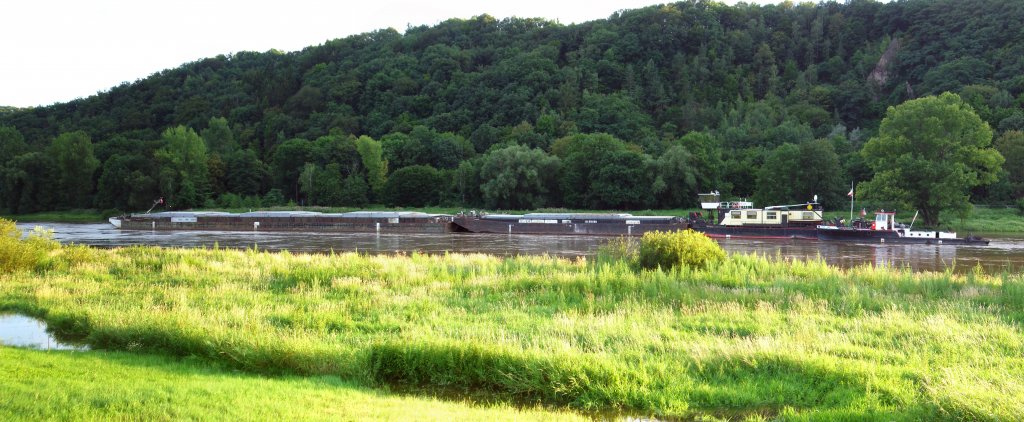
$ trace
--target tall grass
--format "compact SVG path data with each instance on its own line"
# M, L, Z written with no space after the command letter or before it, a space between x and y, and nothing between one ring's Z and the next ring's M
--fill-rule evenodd
M732 255L707 268L640 269L607 255L591 261L543 257L496 257L470 254L428 255L291 254L254 251L131 247L82 253L56 252L49 267L0 275L0 309L44 317L57 331L79 337L94 347L191 357L251 373L338 377L360 385L524 403L563 406L590 411L682 417L833 419L1012 419L1024 412L1024 338L1019 327L1024 318L1024 279L1020 274L922 273L866 266L843 271L820 261L779 261L757 256Z

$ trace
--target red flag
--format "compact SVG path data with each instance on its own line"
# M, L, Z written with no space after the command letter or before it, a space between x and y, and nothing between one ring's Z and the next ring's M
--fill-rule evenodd
M852 198L854 195L854 191L852 187L851 189L848 193L848 196Z

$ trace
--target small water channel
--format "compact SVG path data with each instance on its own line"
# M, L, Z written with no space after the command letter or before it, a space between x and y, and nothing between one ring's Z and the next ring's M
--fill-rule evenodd
M507 256L524 254L531 255L545 254L569 257L592 257L611 238L584 236L478 234L455 233L443 234L309 233L285 232L165 231L145 231L119 230L106 223L79 224L59 223L18 223L19 228L26 231L37 225L53 230L56 239L61 242L106 247L137 245L151 245L169 247L194 247L255 248L272 251L285 250L302 252L353 251L376 253L414 252L433 253L482 253ZM990 236L992 243L986 246L868 244L788 240L721 239L719 243L729 253L755 253L775 259L822 259L832 265L847 268L862 265L889 266L922 271L944 271L967 272L979 265L989 273L1024 271L1024 235Z
M89 350L88 346L70 344L57 340L47 329L47 324L37 319L22 315L14 314L0 314L0 345L28 348L42 350L69 350L82 351Z

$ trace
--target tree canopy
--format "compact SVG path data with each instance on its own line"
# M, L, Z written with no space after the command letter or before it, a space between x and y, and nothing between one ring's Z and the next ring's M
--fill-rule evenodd
M498 19L485 15L407 28L403 33L387 29L349 36L293 52L241 52L194 61L66 103L27 109L0 108L0 208L12 211L90 207L139 209L161 195L173 198L172 207L305 202L321 187L332 201L384 203L389 180L403 167L430 166L441 182L430 202L469 207L509 205L623 209L694 206L696 192L716 190L733 197L756 197L762 206L818 196L834 203L845 196L847 179L868 180L877 174L861 151L866 140L878 135L886 109L920 97L955 92L991 130L1008 157L1019 153L1014 131L1024 130L1024 34L1014 30L1024 19L1024 2L997 0L911 0L882 3L871 0L728 5L709 0L690 0L618 12L605 19L569 25L537 18ZM963 196L975 203L1009 203L1024 195L1019 167L1012 162L992 180L986 170ZM88 136L98 163L84 162L72 178L63 171L72 167L52 152L56 138ZM550 162L559 161L556 180L524 181L527 191L507 196L510 174ZM508 169L495 169L493 152L521 145ZM302 190L300 177L307 168L329 180ZM781 190L769 181L784 178L808 183ZM816 165L774 168L794 160Z
M991 146L992 130L957 94L945 93L937 97L931 96L909 101L898 106L889 108L881 124L878 136L871 138L864 147L863 153L868 164L875 172L874 178L862 185L867 196L896 201L900 204L919 209L926 224L935 225L939 223L939 212L945 209L963 209L970 206L968 195L970 188L995 181L1004 158Z

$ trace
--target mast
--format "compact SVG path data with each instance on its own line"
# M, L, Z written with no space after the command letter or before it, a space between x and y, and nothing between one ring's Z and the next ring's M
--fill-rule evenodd
M854 223L853 222L853 218L854 196L854 183L855 182L851 181L851 188L848 195L849 195L851 199L850 200L850 224Z

